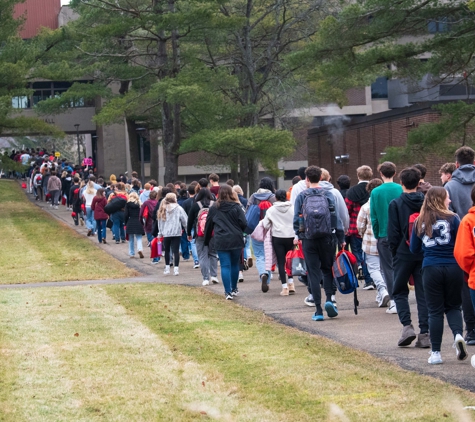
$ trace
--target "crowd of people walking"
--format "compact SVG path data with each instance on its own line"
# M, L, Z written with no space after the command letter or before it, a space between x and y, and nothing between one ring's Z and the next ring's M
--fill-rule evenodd
M49 202L54 211L60 203L70 211L75 225L85 225L88 236L96 236L99 243L128 243L129 258L150 256L151 265L164 261L163 275L179 275L180 260L193 260L193 267L201 270L202 286L219 283L218 264L226 300L234 300L239 294L238 284L244 280L244 271L255 265L258 271L260 290L267 293L272 278L280 278L282 297L294 294L297 275L288 272L286 257L295 248L301 248L307 271L297 277L309 290L304 304L314 308L312 319L318 321L338 317L337 290L333 270L337 250L349 250L355 256L357 273L364 290L375 290L377 306L399 317L402 331L397 346L406 347L415 342L415 347L430 349L429 364L442 364L441 347L445 315L453 336L456 360L468 358L467 345L475 345L475 151L465 146L455 152L455 163L446 163L440 170L441 186L431 186L425 179L427 170L421 163L405 168L398 175L395 164L386 161L378 166L377 177L369 166L363 165L356 170L357 183L352 186L350 175L339 175L336 189L328 170L314 166L300 169L289 190L277 190L269 177L261 178L258 190L245 199L242 188L230 180L220 185L218 175L213 174L187 185L179 181L162 186L152 179L142 187L136 174L95 178L92 161L75 169L66 162L46 153L31 155L24 150L19 159L29 166L27 174L30 190L37 200ZM415 293L418 322L418 330L413 326L409 298L411 285ZM475 355L471 363L475 368Z

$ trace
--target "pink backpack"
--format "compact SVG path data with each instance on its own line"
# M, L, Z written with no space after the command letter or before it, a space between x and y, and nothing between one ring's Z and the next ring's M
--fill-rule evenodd
M200 209L200 210L197 217L197 236L200 237L204 237L205 233L205 228L207 217L209 212L209 208L213 205L214 201L211 201L209 207L207 208L203 208L203 206L201 202L197 202L197 203Z

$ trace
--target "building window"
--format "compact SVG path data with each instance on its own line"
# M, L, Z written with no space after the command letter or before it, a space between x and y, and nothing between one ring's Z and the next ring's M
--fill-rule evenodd
M448 32L451 28L450 29L451 26L447 17L445 17L435 20L429 20L428 23L428 30L431 34Z
M371 86L371 95L372 99L387 99L388 97L388 79L385 77L380 77L376 79L376 80Z
M12 100L12 108L25 109L33 107L41 101L51 98L58 98L72 86L72 82L53 81L55 82L48 81L50 82L35 82L30 85L29 88L33 89L33 95L29 98L25 96L15 97ZM85 100L84 98L80 98L71 102L69 106L73 108L86 107L94 107L95 104L94 100ZM76 81L80 83L90 83L90 81Z
M467 95L467 86L464 84L452 84L450 85L440 85L439 88L439 95L442 97L452 97L457 96L466 97ZM475 89L474 87L470 87L470 96L471 96L475 95Z
M12 107L16 109L26 109L30 108L30 101L29 97L25 96L18 96L12 98Z

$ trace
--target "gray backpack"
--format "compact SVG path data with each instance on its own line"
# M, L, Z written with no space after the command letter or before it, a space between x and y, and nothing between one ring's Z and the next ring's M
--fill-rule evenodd
M331 213L329 202L324 193L323 189L315 189L305 197L302 207L302 212L304 221L305 235L305 239L313 239L325 237L332 234Z

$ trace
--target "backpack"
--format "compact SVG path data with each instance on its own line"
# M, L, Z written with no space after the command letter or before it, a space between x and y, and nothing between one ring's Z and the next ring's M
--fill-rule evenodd
M419 212L415 212L415 213L410 214L408 221L408 236L406 240L406 244L409 246L410 246L410 242L414 226L415 222L419 216L420 214Z
M268 199L257 202L259 203L254 203L249 206L246 212L247 228L243 231L247 234L251 234L255 229L260 221L265 217L267 209L268 209L273 205Z
M200 237L204 237L205 233L205 229L207 217L209 212L209 208L213 205L214 201L210 201L210 204L208 208L204 208L201 202L199 200L197 203L200 209L200 210L197 217L197 236Z
M358 314L357 307L359 303L357 296L358 280L355 269L357 262L356 258L352 253L342 249L337 255L332 268L332 272L339 292L343 294L349 294L354 293L354 312L356 316Z
M38 173L35 177L35 182L36 186L37 186L41 185L42 177L41 172L39 175Z
M317 189L305 196L302 207L302 212L304 220L305 238L308 239L312 239L324 237L332 234L331 213L331 208L329 202L324 193L323 189Z

